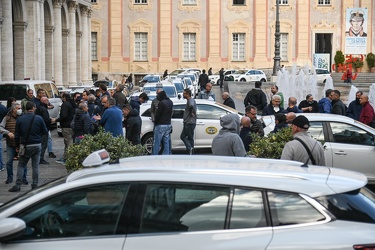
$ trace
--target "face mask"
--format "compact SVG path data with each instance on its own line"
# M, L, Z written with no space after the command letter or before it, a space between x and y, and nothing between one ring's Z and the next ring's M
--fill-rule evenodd
M310 102L309 100L308 104L313 104L313 101Z
M22 113L22 109L18 109L20 110L17 110L17 114L19 117Z

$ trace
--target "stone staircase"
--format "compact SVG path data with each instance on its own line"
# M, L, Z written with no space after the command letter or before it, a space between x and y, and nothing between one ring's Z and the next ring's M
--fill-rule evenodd
M351 81L356 85L357 84L364 85L362 84L368 85L372 85L370 84L375 83L375 73L359 72L361 73L357 73L356 79ZM343 82L342 77L343 73L339 73L333 72L332 75L332 77L334 84L338 83ZM353 78L354 76L355 72L354 74L353 72Z

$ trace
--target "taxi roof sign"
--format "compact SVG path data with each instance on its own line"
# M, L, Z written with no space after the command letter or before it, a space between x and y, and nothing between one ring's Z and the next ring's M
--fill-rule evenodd
M99 166L105 163L109 162L110 158L109 154L105 149L101 149L92 153L88 156L85 159L82 164L84 167L88 167Z

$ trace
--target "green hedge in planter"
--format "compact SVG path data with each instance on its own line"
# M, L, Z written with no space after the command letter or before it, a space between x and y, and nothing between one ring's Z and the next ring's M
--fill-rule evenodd
M263 158L280 159L282 152L284 147L287 142L293 140L293 137L291 128L284 128L276 133L271 133L267 136L261 137L256 134L252 135L253 141L250 145L250 149L248 153L249 155L253 155L259 158Z
M82 168L83 168L82 163L85 158L90 154L95 151L102 149L106 149L110 156L110 163L115 162L122 158L145 155L147 154L146 148L141 145L133 145L127 140L123 137L113 137L111 133L105 132L103 128L100 128L100 130L95 136L89 135L85 136L81 143L72 145L68 148L67 153L66 170L70 173Z

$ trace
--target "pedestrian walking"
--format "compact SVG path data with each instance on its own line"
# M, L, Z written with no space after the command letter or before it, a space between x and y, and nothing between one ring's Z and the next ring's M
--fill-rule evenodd
M208 75L206 73L205 69L203 69L202 72L199 77L198 82L199 87L200 85L200 90L202 91L206 89L206 83L207 85L210 81Z
M154 122L155 127L154 128L154 140L152 152L153 155L158 155L160 148L162 142L163 148L162 155L169 155L171 152L171 147L170 136L172 132L171 118L173 113L173 103L168 97L165 91L161 91L157 96L159 102Z
M220 84L220 88L223 88L224 76L224 68L221 68L219 72L219 78Z
M256 107L258 111L258 114L261 114L263 110L267 105L267 99L265 93L261 90L262 82L258 81L257 81L255 83L255 88L251 89L247 94L244 100L244 106L247 107L248 105L252 105Z
M196 125L196 121L197 119L196 114L197 108L195 100L192 97L191 89L187 88L183 90L183 96L187 101L185 106L185 110L183 116L183 128L181 133L180 138L184 143L188 153L191 155L194 153L194 132Z
M7 176L5 184L9 184L13 182L13 165L14 157L17 155L16 148L15 138L14 138L16 123L17 119L22 115L22 111L21 104L15 103L11 107L9 112L7 114L2 120L0 127L0 131L1 135L5 135L6 137L7 160L6 164ZM27 167L25 167L23 176L22 183L26 185L28 184L27 177Z
M18 118L16 122L15 135L15 140L16 146L19 150L19 160L17 170L17 177L16 184L8 192L17 192L21 190L21 186L24 176L24 172L28 162L31 158L32 164L32 181L31 188L33 189L38 186L39 179L39 166L41 150L41 146L42 136L48 133L47 129L43 120L40 116L36 115L35 114L36 107L35 103L30 101L26 105L26 113Z

